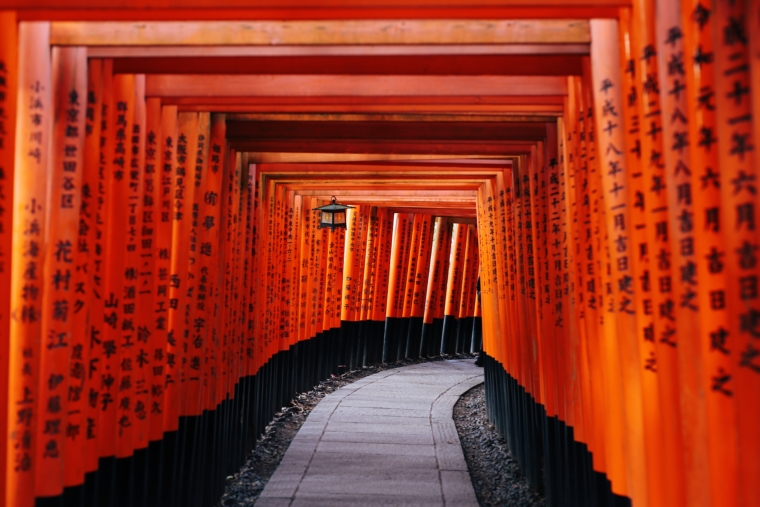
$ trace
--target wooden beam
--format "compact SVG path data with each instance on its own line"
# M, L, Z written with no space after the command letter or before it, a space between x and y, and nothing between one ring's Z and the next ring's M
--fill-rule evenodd
M370 184L367 189L347 188L340 187L340 182L335 182L337 191L343 196L348 197L375 197L379 199L390 197L401 199L407 199L422 200L454 202L457 200L464 201L473 201L476 196L476 192L472 190L456 189L448 189L444 190L438 189L422 190L396 189L373 189ZM325 195L325 189L321 188L307 188L296 191L299 195L318 196ZM296 189L292 185L287 188Z
M242 56L144 57L115 59L114 64L114 73L149 74L217 74L240 75L380 75L501 76L553 76L582 75L581 55L438 55L382 56L351 55L347 56Z
M343 192L355 192L351 195L375 198L387 197L402 198L415 200L438 199L460 196L460 192L467 191L472 195L467 196L466 200L474 199L474 193L485 178L478 179L456 180L444 184L433 179L424 180L424 184L414 184L409 180L371 180L359 179L352 181L343 181L337 180L313 182L309 181L303 182L278 178L276 183L285 185L287 189L302 192L311 192L304 195L321 195L339 190ZM409 190L413 188L417 190Z
M466 105L462 104L418 105L404 104L400 105L386 104L373 104L357 105L353 104L333 105L306 104L302 105L252 104L237 104L233 101L219 101L198 99L197 104L192 100L182 100L182 105L177 105L177 101L170 99L165 99L161 101L166 105L176 105L179 111L198 112L212 111L216 112L261 114L262 113L365 113L434 113L478 114L489 115L512 114L541 115L549 117L553 120L562 115L562 106L548 104L532 105L528 104L522 105L517 104L495 105Z
M440 158L436 160L430 160L420 159L409 162L410 165L424 165L435 164L435 166L473 168L473 167L488 168L502 167L507 168L512 167L513 163L513 159L508 158L490 157L483 157L471 156L463 158Z
M474 199L468 202L458 202L452 203L432 201L408 201L393 199L387 199L383 200L359 197L344 197L341 193L326 193L319 196L314 196L315 199L329 200L334 194L341 203L346 203L352 205L365 205L389 207L415 207L419 208L436 207L442 209L447 209L462 211L470 209L475 210L476 203Z
M264 21L142 22L54 22L51 28L51 45L100 46L126 45L135 46L182 45L323 45L350 44L529 44L590 43L588 22L576 20L334 20L330 21Z
M295 185L303 183L310 185L330 184L334 185L336 181L354 182L358 180L386 185L390 181L398 181L413 186L427 184L432 180L455 184L466 181L478 181L493 178L502 174L504 166L489 167L433 166L398 164L393 165L350 163L343 164L325 163L284 163L280 164L258 164L256 168L257 172L269 178Z
M518 141L468 142L453 141L427 142L400 140L373 141L367 140L333 140L315 139L309 140L277 141L237 140L230 144L233 149L243 152L271 152L316 153L416 154L457 156L474 155L508 156L512 155L529 154L535 143Z
M435 112L448 113L517 113L562 115L564 104L564 96L503 96L407 97L216 97L162 97L162 103L166 105L176 105L180 110L191 111L248 112L326 112L332 113L349 112L413 112L430 113Z
M295 185L305 182L309 185L334 185L336 181L343 181L347 184L360 180L365 182L370 181L385 185L390 181L397 181L413 186L428 184L433 180L446 184L458 184L465 181L478 181L492 178L503 174L504 166L419 165L405 163L385 164L359 163L280 163L276 164L257 164L256 168L257 172L269 178Z
M234 113L226 116L227 122L419 122L456 123L543 123L556 121L556 117L532 115L464 114L418 114L334 113Z
M551 105L564 107L565 95L543 95L525 96L508 94L486 96L476 95L438 96L417 95L413 96L245 96L222 97L214 96L196 97L192 96L162 97L162 104L181 105L205 103L217 105L245 106L250 105L260 106L269 105L278 107L319 105L330 106L355 106L384 105L401 106L405 105L414 106L428 106L451 105L472 107L479 106L518 105Z
M389 5L377 3L356 6L356 2L335 2L328 4L293 0L276 4L238 0L162 0L158 2L135 2L131 0L119 0L107 3L97 0L4 0L3 9L17 10L18 19L24 21L130 21L135 22L184 20L189 21L268 20L272 21L293 20L352 20L375 19L387 20L432 19L446 20L459 19L477 20L490 19L512 20L519 19L571 19L586 20L594 18L617 18L620 7L630 7L630 0L588 0L575 4L559 0L545 0L539 3L531 0L501 0L497 2L479 2L473 5L465 0L444 3L428 2L422 6L419 2Z
M465 122L389 121L243 121L227 120L227 138L232 143L251 139L262 142L268 140L285 141L290 139L305 140L314 140L323 139L327 141L352 139L369 141L396 140L407 142L417 140L467 140L471 141L538 140L546 138L546 122Z
M430 160L432 161L440 159L441 155L377 154L314 153L299 153L253 152L248 154L248 160L252 163L264 163L268 164L277 163L300 163L309 162L314 163L337 162L386 162ZM462 158L471 157L481 159L481 156L473 155L463 155Z
M559 96L567 94L567 78L559 76L453 76L301 75L159 75L147 75L146 86L146 97L239 97L262 96L272 97L295 96L326 96L339 97L362 96L406 97L421 96L431 97L448 96L483 96L508 94L519 96Z
M430 207L386 207L390 213L423 213L435 216L442 216L451 217L450 221L453 219L456 223L473 221L471 220L476 217L476 212L475 208L459 209L440 208Z
M316 198L330 200L332 195L336 196L341 203L348 203L356 205L361 204L367 204L372 205L383 204L387 206L435 206L443 208L454 208L461 209L470 207L475 208L476 199L474 198L467 200L456 200L450 201L445 199L441 200L429 199L409 199L386 197L382 199L369 196L347 196L337 188L335 191L324 192L311 195Z
M409 175L398 176L394 178L368 174L363 177L352 179L340 173L335 174L333 179L327 180L323 177L304 177L300 175L285 175L274 173L268 175L266 179L276 181L280 184L286 185L290 190L321 189L326 192L339 187L345 189L349 188L368 191L373 190L385 189L403 190L416 189L421 191L430 190L474 190L485 181L497 177L492 174L476 174L468 176L460 175L450 177L448 181L444 183L432 177L421 176L419 180L412 180Z
M383 177L376 174L356 175L348 175L337 173L329 180L324 179L324 174L320 176L305 177L301 175L284 175L270 173L267 178L288 186L289 189L314 189L349 188L368 191L383 189L405 190L416 189L424 193L429 190L473 190L472 185L480 185L483 181L494 177L494 174L481 174L448 176L446 182L442 181L440 175L426 175L413 179L407 174L394 177Z
M309 56L414 56L439 55L588 55L590 44L486 44L448 45L409 45L369 45L309 46L133 46L96 46L88 47L88 58L142 58L193 57L286 57Z

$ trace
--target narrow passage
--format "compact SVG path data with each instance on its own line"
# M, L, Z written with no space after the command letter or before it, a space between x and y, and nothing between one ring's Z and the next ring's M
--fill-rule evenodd
M475 367L472 360L455 360L420 364L377 373L342 388L324 398L311 413L295 438L256 504L260 507L365 505L478 506L452 416L454 406L460 395L483 381L483 369Z

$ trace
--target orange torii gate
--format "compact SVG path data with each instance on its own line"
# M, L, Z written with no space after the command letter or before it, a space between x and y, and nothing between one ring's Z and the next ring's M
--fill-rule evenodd
M534 488L544 486L549 505L752 506L760 504L757 426L760 418L760 308L758 302L757 126L757 2L650 0L531 4L523 1L407 5L399 0L332 3L323 9L304 8L291 0L241 9L235 2L161 0L150 8L91 8L86 0L6 1L0 12L0 349L0 409L1 498L11 507L70 502L85 505L211 505L271 417L292 396L331 374L377 362L466 351L473 328L483 330L489 415L506 439ZM347 231L319 229L314 209L334 194L353 206Z

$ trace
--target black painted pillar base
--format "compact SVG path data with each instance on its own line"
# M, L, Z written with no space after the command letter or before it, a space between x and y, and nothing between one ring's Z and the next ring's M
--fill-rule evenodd
M393 317L388 317L385 322L384 343L383 362L390 363L398 361L398 332L399 322L401 319Z
M407 342L406 357L413 359L419 358L421 354L420 348L421 344L423 321L423 317L410 317L407 336Z
M431 352L431 356L440 356L442 352L442 341L443 323L443 319L434 318L433 321L433 339Z
M479 353L482 349L482 317L473 317L472 338L472 353Z
M433 352L435 339L434 338L434 323L425 323L423 322L421 330L421 343L420 348L421 352L421 356L426 357L433 357Z
M383 360L384 338L385 325L385 321L379 321L375 320L371 322L372 357L371 364L380 364Z
M466 318L459 319L457 331L457 353L461 354L463 353L471 353L472 323L473 317L464 317Z
M356 323L357 327L357 339L358 341L356 365L357 368L363 368L367 363L367 347L368 321L360 321Z
M398 319L397 329L396 327L398 349L397 356L399 360L406 358L406 354L408 346L408 337L409 317L403 317Z
M548 417L544 406L539 403L495 360L486 354L484 367L487 415L499 432L507 441L511 451L532 488L545 493L547 507L631 507L630 499L613 493L606 475L593 470L593 457L585 444L574 439L574 429L556 417Z
M349 335L346 322L341 320L339 331L339 338L338 363L336 366L336 373L340 374L345 372L349 366L350 350Z
M446 315L443 320L441 353L450 355L456 353L456 335L458 328L458 319L455 317Z
M341 325L340 329L346 342L346 359L343 363L346 367L341 373L353 370L357 368L360 355L360 349L359 322L349 321L341 321Z

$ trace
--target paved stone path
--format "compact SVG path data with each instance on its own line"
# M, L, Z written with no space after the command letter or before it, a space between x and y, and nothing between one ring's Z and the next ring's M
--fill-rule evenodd
M454 405L462 393L483 382L483 369L475 367L472 359L424 363L374 374L342 388L325 397L309 415L256 503L256 507L339 506L478 506L452 416Z

